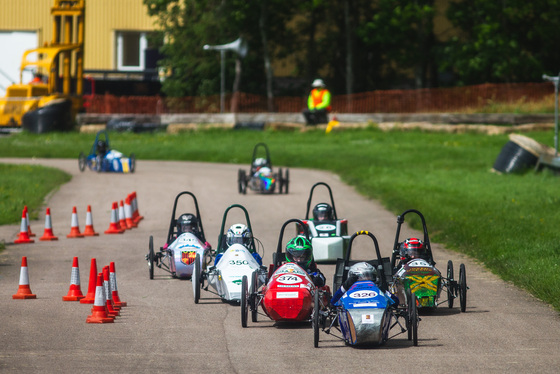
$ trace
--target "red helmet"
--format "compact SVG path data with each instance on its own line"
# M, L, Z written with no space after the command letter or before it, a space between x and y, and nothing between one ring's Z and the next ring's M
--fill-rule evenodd
M421 239L415 238L409 238L404 241L401 245L400 253L401 255L401 259L405 259L426 258L426 250L424 244Z

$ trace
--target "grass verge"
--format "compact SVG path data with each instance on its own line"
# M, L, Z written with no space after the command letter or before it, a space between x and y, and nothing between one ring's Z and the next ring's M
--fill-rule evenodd
M126 154L135 152L140 169L142 159L205 161L249 164L255 143L265 142L270 148L273 165L314 168L333 171L367 197L379 200L396 215L409 208L418 209L425 215L432 240L443 243L449 248L463 252L479 260L495 273L521 287L560 310L560 246L556 238L558 219L557 209L560 198L557 191L560 180L550 172L500 175L488 172L508 139L506 135L454 134L411 132L384 132L371 128L333 132L327 135L320 131L296 132L274 131L233 131L215 130L191 132L172 135L162 133L148 134L110 134L112 147ZM76 158L81 150L87 153L93 141L94 135L72 133L42 135L20 134L0 139L0 156ZM554 134L537 132L526 135L540 142L551 144ZM442 264L444 260L435 253L436 261ZM23 199L19 193L14 199Z

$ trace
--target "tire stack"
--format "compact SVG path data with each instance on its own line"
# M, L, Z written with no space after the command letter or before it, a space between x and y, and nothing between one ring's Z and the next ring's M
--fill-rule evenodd
M522 135L516 134L510 134L509 137L510 141L504 145L493 166L491 171L499 173L518 173L523 172L536 166L540 156L546 153L549 153L551 148L532 139Z

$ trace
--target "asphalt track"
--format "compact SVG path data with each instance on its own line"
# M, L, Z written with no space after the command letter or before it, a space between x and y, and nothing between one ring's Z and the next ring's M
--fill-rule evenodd
M0 159L0 162L28 163L53 166L73 174L73 180L48 197L46 204L51 210L53 229L59 240L51 242L37 241L44 231L44 212L29 224L37 239L33 244L9 245L0 255L0 372L35 373L147 373L159 372L182 373L341 373L374 371L397 373L471 372L502 373L557 373L560 360L560 319L553 309L495 276L474 261L433 243L434 255L438 267L444 271L448 259L454 260L456 275L460 264L465 262L469 287L467 313L442 307L430 315L420 315L419 346L415 347L401 334L381 347L364 349L345 346L341 341L322 333L319 350L313 347L313 334L310 326L277 326L264 315L244 329L240 326L240 307L224 303L204 290L199 305L193 303L191 282L171 279L167 273L156 268L156 279L150 281L145 259L149 236L153 234L157 248L163 243L167 233L173 200L184 189L193 192L198 198L207 239L215 247L224 210L235 202L248 208L255 236L265 244L264 263L270 263L282 223L291 218L303 218L310 186L322 180L332 187L339 216L349 219L349 230L370 230L379 241L383 255L389 256L396 230L396 217L376 202L364 198L331 174L312 170L290 169L290 193L286 195L261 196L250 191L245 195L238 195L236 181L238 165L179 162L138 161L136 173L129 175L78 172L77 160ZM96 258L98 269L115 261L119 294L128 304L113 324L87 324L86 320L92 305L61 301L69 288L73 256L79 257L82 292L87 292L90 258ZM144 218L136 228L121 235L102 234L109 226L112 202L122 200L132 191L137 191L139 212ZM69 240L72 207L77 206L81 231L84 226L87 205L91 205L94 227L101 236ZM37 300L13 300L12 295L17 292L22 256L27 256L31 291L37 295ZM19 236L19 225L0 226L0 239L10 243ZM373 248L365 238L352 254L354 258L372 258ZM333 265L322 265L322 269L332 285ZM402 237L420 234L407 228ZM188 203L184 211L193 210Z

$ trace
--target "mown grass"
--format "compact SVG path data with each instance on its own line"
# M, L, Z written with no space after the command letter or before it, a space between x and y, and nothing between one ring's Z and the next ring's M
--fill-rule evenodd
M489 172L500 150L508 141L507 135L489 136L477 134L454 134L411 132L382 132L374 128L360 130L337 131L327 135L320 131L296 132L274 131L237 131L209 130L170 135L164 133L146 134L110 134L112 147L126 154L135 152L141 169L141 159L186 160L237 163L249 163L255 143L264 142L270 147L273 165L316 168L333 171L367 197L379 200L396 215L409 208L419 209L426 217L432 240L443 243L448 247L476 258L494 272L521 287L560 310L560 245L556 233L560 216L557 211L560 200L558 189L560 179L550 172L498 175ZM94 135L70 133L41 135L20 134L0 139L0 156L77 158L79 151L89 151ZM534 132L526 135L540 142L551 144L553 140L552 132ZM436 259L440 265L446 262L435 253ZM27 199L18 194L20 201Z

